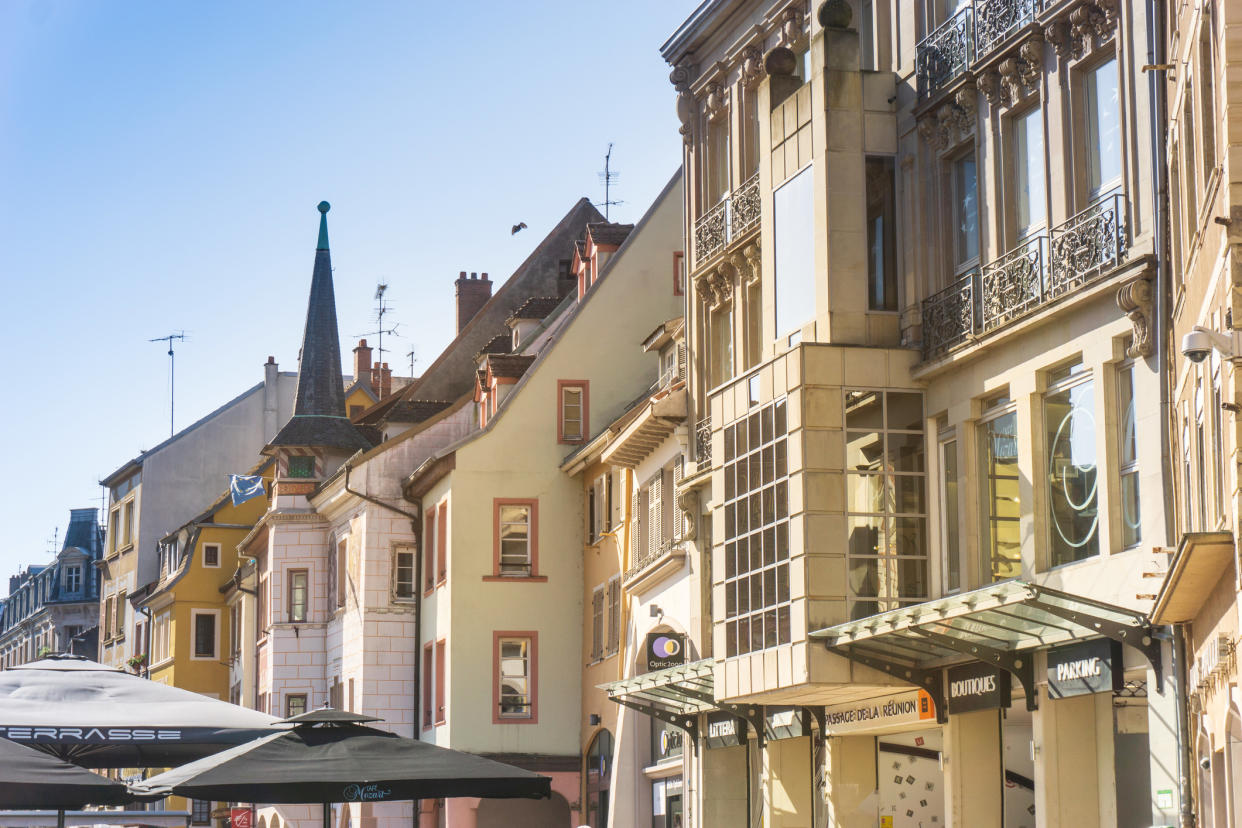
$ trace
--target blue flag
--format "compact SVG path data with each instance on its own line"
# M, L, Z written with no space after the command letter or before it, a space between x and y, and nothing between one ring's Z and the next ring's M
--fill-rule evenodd
M230 488L232 503L235 506L255 498L265 496L266 492L262 475L238 475L231 475Z

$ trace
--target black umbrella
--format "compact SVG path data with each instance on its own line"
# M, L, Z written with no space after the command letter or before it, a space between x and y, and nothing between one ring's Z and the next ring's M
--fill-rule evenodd
M152 681L75 656L57 655L0 672L0 737L22 743L83 767L167 767L190 761L270 733L275 717L195 693Z
M28 809L49 808L64 809L81 807L86 804L109 805L126 803L134 798L124 785L36 750L8 740L0 739L0 809Z
M359 724L377 719L324 708L286 720L294 726L166 772L130 786L132 791L143 796L176 795L194 798L265 803L323 803L325 828L329 823L330 803L386 801L467 796L489 798L549 798L551 779L500 762L403 737Z

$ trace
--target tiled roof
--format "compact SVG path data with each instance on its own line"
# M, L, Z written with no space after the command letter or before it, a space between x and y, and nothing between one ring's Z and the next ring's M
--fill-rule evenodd
M601 222L587 223L587 232L596 244L618 246L623 243L634 228L634 224L625 224Z
M520 378L535 360L535 355L515 354L493 354L488 357L488 363L492 376L506 378Z
M522 304L507 318L511 321L521 319L538 320L544 320L560 303L562 299L555 297L531 297Z
M477 361L486 355L497 354L506 354L510 352L512 348L512 334L498 334L486 343L487 344L475 354L475 360Z
M354 424L344 417L304 415L293 415L272 441L269 446L289 446L337 448L352 451L369 449L371 445Z
M453 403L449 401L427 401L419 400L407 401L403 400L394 405L387 415L388 420L398 422L421 422L449 408Z

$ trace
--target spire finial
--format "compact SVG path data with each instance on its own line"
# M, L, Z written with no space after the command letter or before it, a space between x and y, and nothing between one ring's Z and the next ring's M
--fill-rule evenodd
M329 249L326 219L326 215L330 208L330 203L326 201L322 201L316 206L321 215L318 240L317 249L325 250Z

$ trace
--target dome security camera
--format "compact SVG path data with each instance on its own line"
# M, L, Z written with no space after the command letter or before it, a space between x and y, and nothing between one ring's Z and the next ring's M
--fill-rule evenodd
M1194 330L1184 335L1181 346L1181 353L1193 363L1201 363L1208 357L1212 349L1212 342L1205 332Z
M1203 362L1214 349L1224 358L1232 360L1242 357L1242 332L1232 331L1227 334L1211 330L1202 326L1195 326L1182 337L1181 352L1190 361L1197 364Z

